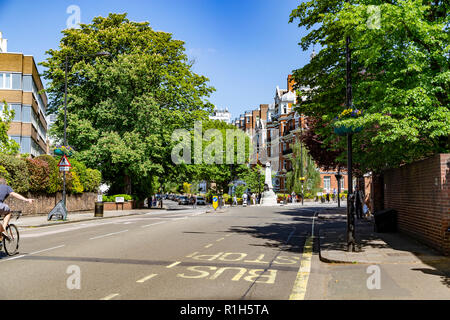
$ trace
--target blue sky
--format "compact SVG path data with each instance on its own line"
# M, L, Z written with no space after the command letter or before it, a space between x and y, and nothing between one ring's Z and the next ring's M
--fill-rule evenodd
M172 33L176 39L185 41L188 56L195 59L194 71L208 77L217 91L211 96L210 101L220 108L228 107L234 118L246 110L250 110L264 103L273 103L276 85L285 88L288 74L307 63L311 52L303 52L297 43L306 31L297 27L296 23L288 24L290 12L299 4L301 0L164 0L132 0L122 1L112 0L102 1L75 0L41 1L19 0L0 0L0 30L8 41L8 51L33 55L38 62L46 58L45 51L51 48L58 48L62 30L66 27L66 22L70 15L66 11L70 5L78 5L81 10L81 23L88 23L96 16L106 16L111 12L120 13L127 12L129 20L138 21L148 21L153 29Z

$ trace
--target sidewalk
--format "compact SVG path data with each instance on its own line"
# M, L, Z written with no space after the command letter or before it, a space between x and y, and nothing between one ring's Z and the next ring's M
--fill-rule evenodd
M68 213L67 217L67 221L55 221L57 220L49 221L47 219L47 215L39 216L22 216L17 220L13 217L10 222L22 228L32 228L72 223L83 221L101 220L119 217L153 214L173 213L176 210L158 209L132 209L134 210L112 211L104 211L103 217L94 217L94 211L82 212L72 212ZM196 209L183 209L185 208L176 211L192 211ZM197 211L204 211L205 213L209 211L207 207L201 210L197 209Z
M362 221L357 219L356 222L356 232L357 252L346 252L346 221L347 217L345 208L338 208L321 210L318 215L318 221L322 222L319 232L320 261L330 263L344 263L353 264L357 263L366 264L390 264L407 263L450 264L450 257L445 257L432 249L401 233L375 233L372 219Z

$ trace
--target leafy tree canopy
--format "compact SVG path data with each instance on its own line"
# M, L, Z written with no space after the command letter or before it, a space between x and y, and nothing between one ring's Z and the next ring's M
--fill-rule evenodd
M290 21L299 20L299 27L305 27L309 32L299 42L304 51L315 45L323 49L306 65L294 72L294 79L299 85L308 87L314 90L303 90L299 88L299 94L308 98L298 106L297 110L309 117L315 118L314 135L321 137L322 148L326 150L341 150L338 161L345 162L346 139L338 138L333 131L333 125L363 126L363 131L354 136L354 162L359 165L362 171L375 170L401 165L437 153L450 152L450 118L449 100L450 84L449 55L449 32L450 18L448 1L406 0L374 1L366 0L310 0L299 5L291 14ZM351 37L353 92L353 109L364 110L364 117L338 121L334 119L345 109L346 93L346 80L345 41L347 36Z
M89 167L99 168L105 181L113 185L110 192L134 194L145 198L153 188L154 178L163 176L166 180L175 175L176 168L172 164L170 156L172 147L171 134L177 128L192 128L194 120L206 119L213 106L205 99L215 90L208 85L208 78L194 73L185 53L184 42L173 39L171 34L153 30L147 22L133 22L127 19L125 14L109 14L109 17L97 17L89 24L82 24L80 29L63 30L59 50L47 50L49 58L41 64L45 67L44 77L48 80L49 112L58 114L58 119L51 134L61 139L63 134L64 76L64 63L67 56L69 64L68 86L69 90L67 141L77 152L76 158L84 161ZM95 57L96 52L110 52L110 57Z

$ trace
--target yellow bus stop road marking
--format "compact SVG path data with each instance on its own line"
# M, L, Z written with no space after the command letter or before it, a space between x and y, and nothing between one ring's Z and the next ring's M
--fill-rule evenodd
M167 268L172 268L181 263L181 261L177 261L179 262L174 262L174 263L166 267Z
M298 273L289 300L304 300L305 298L311 268L311 264L313 245L313 236L308 238L305 244L302 256L302 258Z
M157 276L157 274L152 274L150 275L145 277L135 282L139 283L143 283Z

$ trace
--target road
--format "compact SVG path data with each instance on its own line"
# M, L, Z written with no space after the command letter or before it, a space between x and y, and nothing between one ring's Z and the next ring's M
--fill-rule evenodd
M0 260L0 273L9 275L0 279L0 299L203 299L290 299L298 274L305 240L310 237L314 209L308 208L299 213L280 208L242 207L229 209L221 213L178 212L159 214L151 213L145 215L21 230L20 253L13 258L2 256Z
M312 236L321 222L313 215L319 208L310 205L303 207L262 207L230 208L220 212L205 213L200 210L164 212L30 229L21 229L20 253L13 257L0 256L0 274L8 276L0 276L0 299L130 300L266 300L339 299L403 299L426 298L430 296L443 298L448 297L448 286L442 285L435 275L426 275L414 280L410 276L413 266L403 265L382 266L383 276L383 290L368 290L367 285L367 266L352 265L334 266L320 262L317 253L317 241L312 242ZM432 290L422 290L428 286Z

